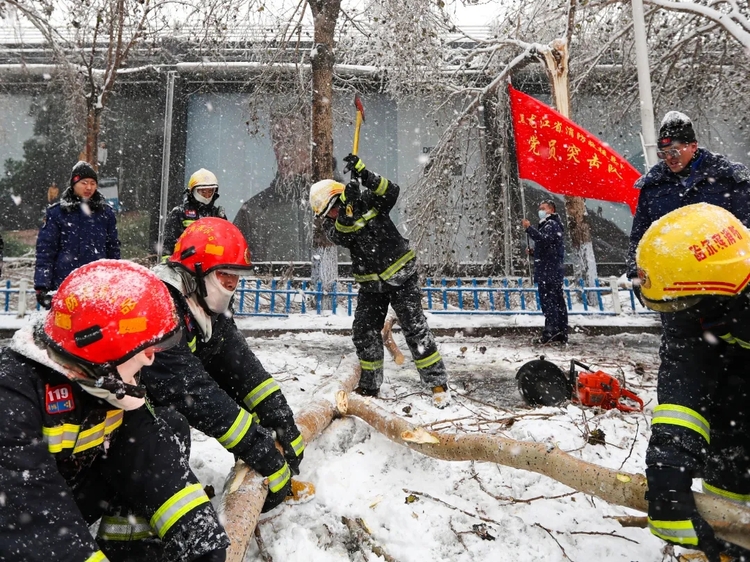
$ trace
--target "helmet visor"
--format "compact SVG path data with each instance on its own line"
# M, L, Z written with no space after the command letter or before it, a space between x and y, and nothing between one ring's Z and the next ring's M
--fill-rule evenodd
M689 296L666 300L657 301L648 299L643 294L642 296L645 306L650 309L659 312L665 313L678 312L687 309L696 305L702 298L698 296Z

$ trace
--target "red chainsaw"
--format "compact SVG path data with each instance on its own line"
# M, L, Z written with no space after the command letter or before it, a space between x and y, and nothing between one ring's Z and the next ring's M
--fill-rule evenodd
M559 405L566 400L586 406L608 409L617 409L624 412L642 411L644 405L642 400L633 392L625 388L618 379L600 370L594 371L588 366L574 359L571 360L569 373L567 378L561 368L542 358L531 361L522 366L516 374L519 390L526 402L532 405ZM585 369L579 372L577 368ZM631 405L622 400L631 402Z

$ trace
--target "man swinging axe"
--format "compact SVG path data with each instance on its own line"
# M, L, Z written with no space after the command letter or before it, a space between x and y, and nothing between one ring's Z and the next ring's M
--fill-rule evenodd
M324 230L333 242L350 250L355 281L359 284L357 306L353 323L353 340L361 366L360 382L356 392L368 396L378 396L383 379L383 364L384 354L382 333L389 305L394 308L422 381L431 388L434 406L444 408L450 401L445 367L422 310L421 295L414 251L409 248L408 241L402 237L389 215L397 200L400 189L396 184L368 170L358 156L359 129L364 119L364 111L361 100L355 99L357 110L353 150L344 160L347 164L343 172L351 172L351 180L346 186L332 180L321 180L311 187L310 198L311 206L316 216L323 217Z

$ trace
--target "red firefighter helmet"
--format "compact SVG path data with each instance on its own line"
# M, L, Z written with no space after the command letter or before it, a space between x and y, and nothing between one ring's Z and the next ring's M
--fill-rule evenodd
M164 283L153 273L140 265L125 260L100 260L79 267L66 277L53 297L50 310L43 325L44 340L55 350L83 364L96 365L119 365L149 347L168 348L180 338L180 327L172 299Z
M240 230L232 223L225 219L212 217L207 217L190 224L177 241L172 255L168 261L181 266L192 273L201 277L214 270L220 269L239 270L248 270L252 268L249 249L246 241Z

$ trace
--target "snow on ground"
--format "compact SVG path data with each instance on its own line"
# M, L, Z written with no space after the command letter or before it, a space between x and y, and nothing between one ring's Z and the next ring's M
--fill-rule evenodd
M452 561L616 561L661 562L663 543L644 529L622 528L611 516L638 513L577 492L538 474L487 463L451 462L429 458L390 441L357 418L339 419L306 448L301 477L317 485L316 497L306 504L284 505L261 517L259 527L267 549L276 562L383 561L369 550L354 550L341 517L363 518L375 541L397 562ZM496 434L519 440L552 443L581 459L617 470L643 472L651 412L654 406L658 342L657 334L628 334L594 337L574 334L568 347L531 346L529 335L489 338L445 337L437 338L449 371L454 403L445 410L435 409L410 360L398 367L387 356L385 380L378 403L391 412L434 431ZM621 378L646 401L645 413L604 412L575 406L535 409L525 407L516 388L515 373L522 364L543 355L566 370L572 357ZM317 386L335 372L343 357L354 352L350 337L313 332L282 335L277 338L247 340L267 369L277 378L295 412L303 408ZM202 482L220 491L234 459L213 440L196 433L191 462ZM595 428L604 431L606 445L591 445L586 438ZM259 560L259 553L253 541L246 560ZM402 350L407 349L400 333L395 336Z

